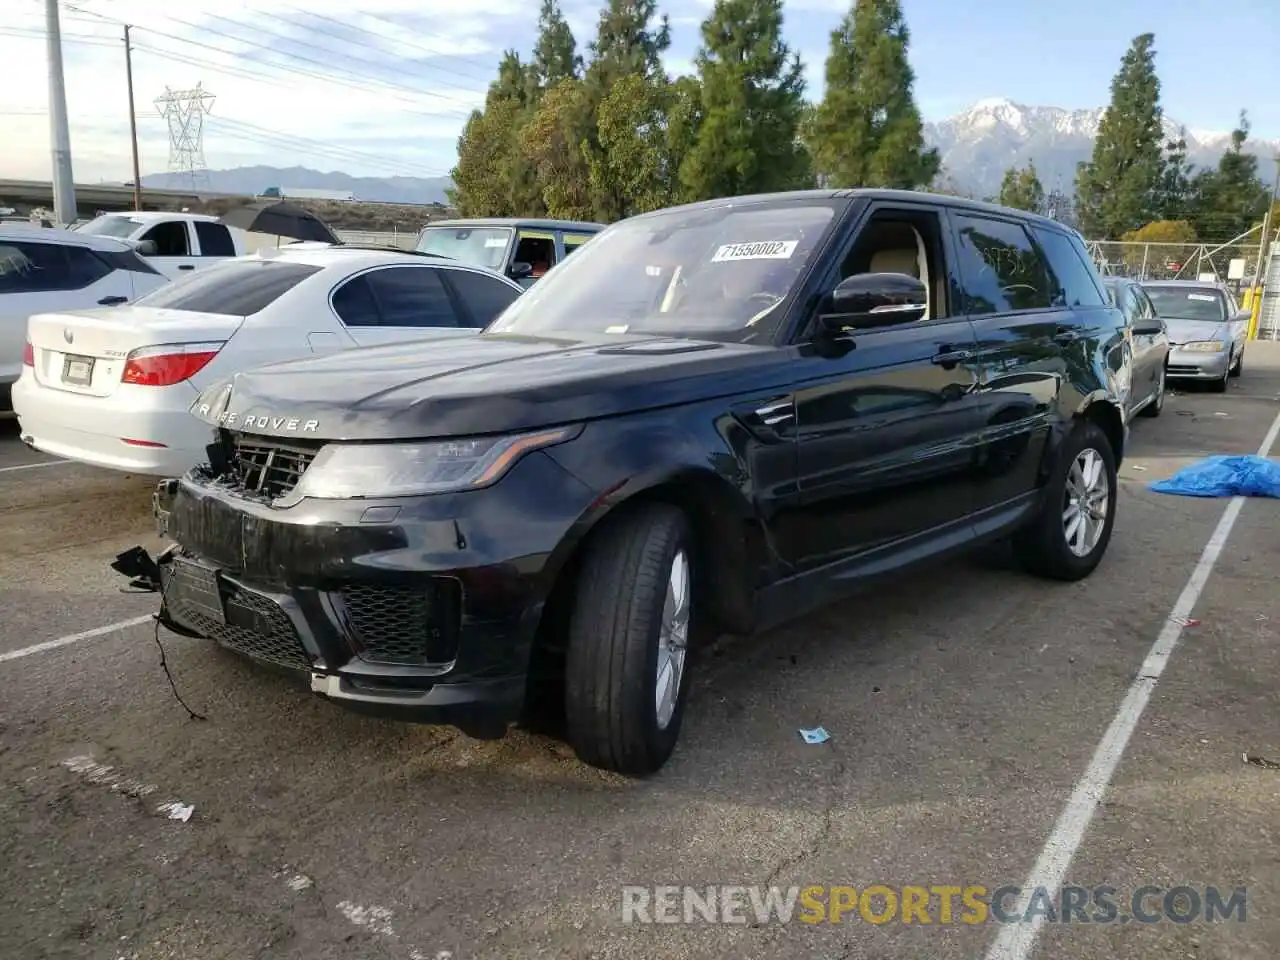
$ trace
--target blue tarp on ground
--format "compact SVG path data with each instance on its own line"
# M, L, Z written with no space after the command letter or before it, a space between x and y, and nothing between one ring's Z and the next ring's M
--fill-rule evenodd
M1251 455L1213 456L1182 469L1168 479L1152 483L1149 488L1155 492L1178 495L1204 497L1252 496L1280 498L1280 466L1263 457Z

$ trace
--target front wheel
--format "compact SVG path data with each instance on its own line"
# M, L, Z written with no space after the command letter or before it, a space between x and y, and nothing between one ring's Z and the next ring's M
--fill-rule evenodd
M580 760L593 766L631 776L645 776L659 770L672 754L683 718L690 633L693 622L694 570L689 526L681 510L665 504L651 504L610 522L586 549L570 622L565 682L565 716L568 739Z
M1243 367L1243 349L1242 349L1230 371L1230 376L1234 378L1240 377Z
M1105 434L1097 424L1080 420L1064 441L1044 492L1039 513L1013 537L1014 550L1019 560L1028 571L1043 577L1069 581L1080 580L1092 573L1106 551L1114 524L1116 505L1117 477L1114 452Z
M1167 377L1163 364L1159 370L1155 394L1151 401L1141 410L1141 415L1148 417L1158 417L1162 411L1165 401Z

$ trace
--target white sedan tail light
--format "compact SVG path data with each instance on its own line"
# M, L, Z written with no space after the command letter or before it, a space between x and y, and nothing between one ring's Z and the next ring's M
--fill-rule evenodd
M185 381L203 369L217 354L224 345L226 341L162 344L133 349L127 356L122 376L122 383L160 387L169 386Z

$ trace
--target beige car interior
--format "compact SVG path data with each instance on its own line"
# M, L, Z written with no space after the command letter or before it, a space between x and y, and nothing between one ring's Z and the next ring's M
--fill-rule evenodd
M924 283L926 291L926 310L920 321L930 320L932 305L932 285L928 267L927 251L923 238L915 227L907 223L890 221L873 223L869 231L870 246L874 251L867 262L866 272L876 273L881 272L906 274L918 278Z

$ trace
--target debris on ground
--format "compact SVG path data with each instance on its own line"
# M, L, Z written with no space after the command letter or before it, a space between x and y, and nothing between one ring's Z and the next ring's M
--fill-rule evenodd
M301 892L310 888L313 886L313 881L308 877L302 874L296 874L287 881L288 887L296 892Z
M1148 468L1144 466L1136 464L1130 464L1131 468L1135 471L1142 472L1146 472Z
M1214 412L1214 417L1225 418L1231 418L1230 414L1223 412Z
M1153 492L1200 497L1254 496L1280 498L1280 465L1264 457L1253 455L1221 455L1210 457L1182 469L1167 479L1154 482L1149 487Z
M799 733L806 744L819 744L825 742L830 739L830 735L822 726L810 729L800 728Z
M1276 769L1280 770L1280 762L1271 760L1257 756L1250 756L1247 752L1241 755L1244 763L1257 766L1266 769Z
M1170 617L1171 621L1185 627L1195 627L1200 625L1201 621L1197 619L1182 617Z
M189 821L194 811L194 805L175 801L159 805L156 809L157 812L165 814L170 819L177 820L183 822Z

